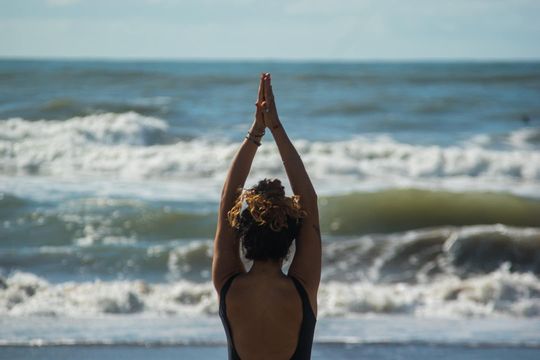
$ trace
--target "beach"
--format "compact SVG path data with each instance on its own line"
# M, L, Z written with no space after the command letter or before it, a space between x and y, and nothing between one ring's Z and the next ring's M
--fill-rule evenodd
M219 196L228 167L252 120L259 73L271 71L279 115L301 156L318 193L323 243L323 267L313 359L434 359L534 359L540 355L540 68L539 62L452 62L366 63L281 62L0 60L0 359L123 359L205 359L226 358L226 337L217 314L217 298L209 275ZM292 194L277 150L268 131L261 142L246 187L265 177L278 177Z

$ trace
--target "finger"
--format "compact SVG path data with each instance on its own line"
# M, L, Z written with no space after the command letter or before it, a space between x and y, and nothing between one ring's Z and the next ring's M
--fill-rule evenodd
M264 106L262 104L265 102L257 102L259 103L255 103L256 109L255 113L257 117L260 116L262 116L262 114L264 111Z
M265 99L268 103L272 97L270 85L270 80L269 73L264 82L264 83Z
M275 99L273 93L272 85L270 84L268 87L267 93L266 100L271 108L274 109L275 109Z
M258 98L257 102L259 103L263 101L264 99L264 74L262 74L260 80L259 88L258 93Z
M262 106L258 103L256 103L256 108L255 117L258 119L262 118L263 110Z

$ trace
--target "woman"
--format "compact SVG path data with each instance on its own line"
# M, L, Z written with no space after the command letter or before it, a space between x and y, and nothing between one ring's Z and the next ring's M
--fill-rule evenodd
M254 122L233 160L222 191L214 247L212 270L213 281L220 298L220 313L228 340L229 359L257 360L310 359L317 309L317 295L321 270L321 243L316 193L300 158L279 120L272 91L270 74L266 73L261 78ZM266 128L270 130L276 142L294 194L291 198L286 196L279 180L262 180L255 187L242 191L256 152ZM296 250L287 275L282 272L282 266L293 240L295 240ZM253 265L247 273L240 258L239 247L241 243L247 259L253 260Z

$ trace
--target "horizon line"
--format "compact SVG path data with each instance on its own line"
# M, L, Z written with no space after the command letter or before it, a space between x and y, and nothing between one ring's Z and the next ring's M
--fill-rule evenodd
M464 57L457 58L433 57L403 58L349 58L345 59L341 58L277 58L229 57L131 57L97 56L36 56L0 55L0 61L10 60L33 61L72 61L121 62L205 62L209 63L216 62L249 62L258 63L262 62L287 63L423 63L461 63L466 62L489 63L508 63L512 62L529 63L540 62L540 57L518 57L514 58L490 57L472 57L468 58Z

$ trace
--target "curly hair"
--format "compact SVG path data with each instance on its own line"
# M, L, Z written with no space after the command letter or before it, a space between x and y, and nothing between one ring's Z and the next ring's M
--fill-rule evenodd
M250 189L239 189L241 192L233 206L228 213L228 220L239 236L247 259L254 260L280 260L286 257L293 240L297 237L301 224L302 218L306 217L306 211L301 208L298 194L290 197L285 196L284 188L279 179L264 179Z

